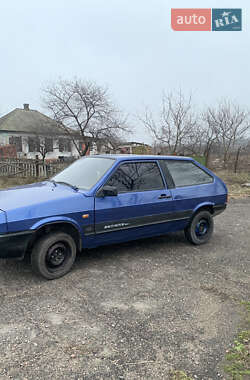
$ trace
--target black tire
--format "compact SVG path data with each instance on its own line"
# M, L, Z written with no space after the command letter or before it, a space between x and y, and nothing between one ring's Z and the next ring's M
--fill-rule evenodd
M213 232L214 224L213 218L210 212L208 211L199 211L193 218L191 222L188 226L184 231L186 237L188 241L190 241L192 244L199 245L203 244L209 241L211 237Z
M38 240L33 247L31 255L31 264L33 269L36 273L49 280L52 280L63 276L70 271L74 263L76 255L76 244L73 238L69 235L65 233L59 232L56 232L45 235Z

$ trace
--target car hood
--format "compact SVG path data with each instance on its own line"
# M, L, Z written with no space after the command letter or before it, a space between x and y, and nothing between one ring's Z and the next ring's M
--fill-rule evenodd
M76 197L77 195L83 197L83 193L79 193L70 187L66 185L56 184L55 186L52 182L45 182L35 183L27 185L15 187L0 191L0 209L6 212L14 209L23 208L27 208L31 206L40 205L48 202L59 201L66 198Z

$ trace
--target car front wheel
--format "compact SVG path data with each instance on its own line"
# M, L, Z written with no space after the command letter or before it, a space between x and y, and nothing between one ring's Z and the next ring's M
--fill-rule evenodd
M76 244L73 238L69 234L60 232L54 232L44 236L39 239L35 244L32 250L31 259L31 264L34 271L38 274L49 280L55 279L61 277L70 271L74 263L76 255Z
M186 238L192 243L196 245L198 245L206 243L211 238L213 231L214 224L212 214L208 211L199 211L193 218L191 222L185 230L184 230Z

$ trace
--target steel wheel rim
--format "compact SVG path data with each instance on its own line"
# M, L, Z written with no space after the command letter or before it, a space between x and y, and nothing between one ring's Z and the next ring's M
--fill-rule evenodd
M209 230L210 224L208 220L204 218L201 218L196 225L195 229L195 233L198 238L202 238L206 236Z
M54 272L62 268L67 260L68 260L71 254L71 250L69 246L66 242L56 242L48 248L46 255L46 265L48 270L52 272Z

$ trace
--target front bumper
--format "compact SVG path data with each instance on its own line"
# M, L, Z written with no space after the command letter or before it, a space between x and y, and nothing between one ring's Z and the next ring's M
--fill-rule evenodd
M24 231L22 232L14 233L10 233L2 235L0 235L0 259L6 259L11 258L22 259L24 256L27 249L28 245L32 238L34 232L32 231Z

